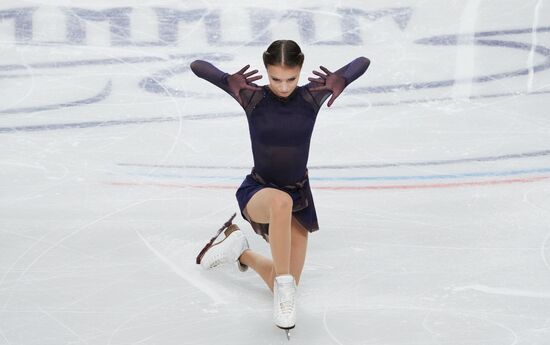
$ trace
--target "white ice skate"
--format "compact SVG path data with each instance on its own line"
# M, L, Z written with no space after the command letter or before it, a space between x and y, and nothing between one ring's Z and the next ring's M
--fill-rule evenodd
M288 275L280 275L275 277L274 286L274 319L276 326L286 331L287 336L290 340L290 329L294 329L296 320L296 306L295 299L297 290L294 276L286 274Z
M197 258L197 263L201 265L204 269L211 269L227 263L236 262L239 270L243 272L247 270L248 266L241 264L238 259L245 250L249 249L248 241L242 232L236 224L231 224L232 217L211 241L201 252ZM214 242L223 230L225 236L221 241L214 243Z

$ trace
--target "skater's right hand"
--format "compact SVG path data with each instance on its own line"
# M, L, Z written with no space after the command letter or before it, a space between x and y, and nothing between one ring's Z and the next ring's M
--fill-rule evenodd
M252 76L259 71L255 70L245 73L245 72L251 65L247 65L234 74L229 75L227 78L228 85L232 92L240 103L242 103L239 92L243 89L254 91L258 91L263 90L259 87L248 84L262 78L262 75Z

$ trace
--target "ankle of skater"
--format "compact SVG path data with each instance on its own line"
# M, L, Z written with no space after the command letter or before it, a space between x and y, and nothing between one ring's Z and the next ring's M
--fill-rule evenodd
M296 285L297 285L296 281L296 277L289 271L288 272L284 271L282 271L276 273L273 278L274 284L277 279L280 282L288 282L293 281L295 286Z
M248 266L253 267L253 260L250 255L251 252L252 254L252 250L250 249L245 249L237 259L240 264Z
M286 266L280 267L276 267L274 264L273 270L273 274L274 278L285 275L291 275L290 267L284 267Z

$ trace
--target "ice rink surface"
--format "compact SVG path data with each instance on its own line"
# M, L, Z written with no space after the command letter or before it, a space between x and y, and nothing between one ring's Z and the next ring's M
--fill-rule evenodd
M272 295L253 271L241 273L233 266L206 273L193 263L197 252L238 206L233 194L253 164L245 113L229 95L193 75L187 66L195 59L204 59L232 74L248 63L267 79L260 55L274 39L291 38L300 44L306 56L300 86L320 64L334 71L360 55L372 59L368 72L345 90L331 108L320 109L310 149L309 170L321 230L311 235L298 301L298 321L290 344L471 345L550 345L550 2L541 0L515 1L209 1L6 1L0 5L0 345L115 344L287 344L284 334L272 324ZM269 255L269 247L238 214L237 220L254 249Z

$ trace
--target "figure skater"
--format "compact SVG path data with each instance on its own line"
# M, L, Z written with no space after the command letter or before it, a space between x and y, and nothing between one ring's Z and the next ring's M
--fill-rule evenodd
M269 243L272 259L268 258L250 249L246 238L236 224L232 224L233 216L218 232L196 259L206 270L230 262L236 262L240 270L244 272L250 267L257 272L274 294L274 319L276 326L286 330L288 338L290 329L294 328L296 320L295 294L305 262L308 234L319 229L315 207L308 179L307 164L311 138L317 114L325 100L330 96L327 106L331 106L344 89L367 70L371 60L361 56L334 72L320 65L322 72L312 71L318 78L307 78L310 82L303 86L298 86L304 56L298 44L291 40L278 40L273 42L263 54L263 60L269 79L269 85L259 86L253 82L263 77L255 70L247 72L250 64L233 74L225 73L206 61L196 60L191 63L191 69L197 76L210 82L227 92L243 107L247 117L253 155L254 166L235 193L242 217L250 223L254 231ZM221 241L213 243L223 231L225 236Z

